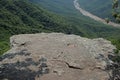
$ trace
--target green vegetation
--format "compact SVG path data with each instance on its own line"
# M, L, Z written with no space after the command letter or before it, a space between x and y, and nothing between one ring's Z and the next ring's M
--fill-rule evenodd
M0 54L2 54L9 49L8 44L9 46L9 37L16 34L32 33L47 32L58 32L69 33L67 34L71 33L80 34L78 35L83 34L75 28L64 19L62 18L64 17L60 17L41 8L31 3L26 0L22 1L24 0L0 0Z
M113 13L112 14L115 19L119 24L120 22L120 14L119 1L117 0L113 0Z

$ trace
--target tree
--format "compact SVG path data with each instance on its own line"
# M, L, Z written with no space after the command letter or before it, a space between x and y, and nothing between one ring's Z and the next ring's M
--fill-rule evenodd
M120 7L119 6L119 1L117 0L113 0L113 9Z
M105 22L108 23L110 22L109 18L105 18Z
M113 10L112 15L116 20L116 21L120 23L120 11L119 4L119 0L113 0L113 5L112 6Z

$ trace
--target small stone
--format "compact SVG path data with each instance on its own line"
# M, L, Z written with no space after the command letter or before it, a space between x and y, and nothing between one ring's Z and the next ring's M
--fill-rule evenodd
M53 73L55 73L59 76L63 75L64 71L63 69L55 69L54 68Z

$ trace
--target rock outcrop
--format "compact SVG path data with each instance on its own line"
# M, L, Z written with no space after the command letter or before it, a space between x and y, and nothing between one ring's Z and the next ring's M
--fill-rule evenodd
M93 39L84 38L79 36L73 35L68 35L60 33L41 33L39 34L24 34L12 36L10 39L11 47L11 49L2 56L0 58L0 80L108 80L110 77L109 71L105 70L107 65L113 64L112 63L112 62L108 57L109 55L113 55L113 50L116 49L111 43L111 42L101 38Z

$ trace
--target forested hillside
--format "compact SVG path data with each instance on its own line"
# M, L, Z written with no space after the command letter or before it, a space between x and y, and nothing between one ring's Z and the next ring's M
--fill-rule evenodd
M71 25L67 22L63 18L58 16L43 9L31 3L26 0L22 1L24 0L0 0L0 54L7 50L9 47L8 48L9 37L12 35L24 33L31 33L48 32L54 32L52 31L67 33L75 33L81 35L79 34L83 34L77 30L79 29L77 29Z

